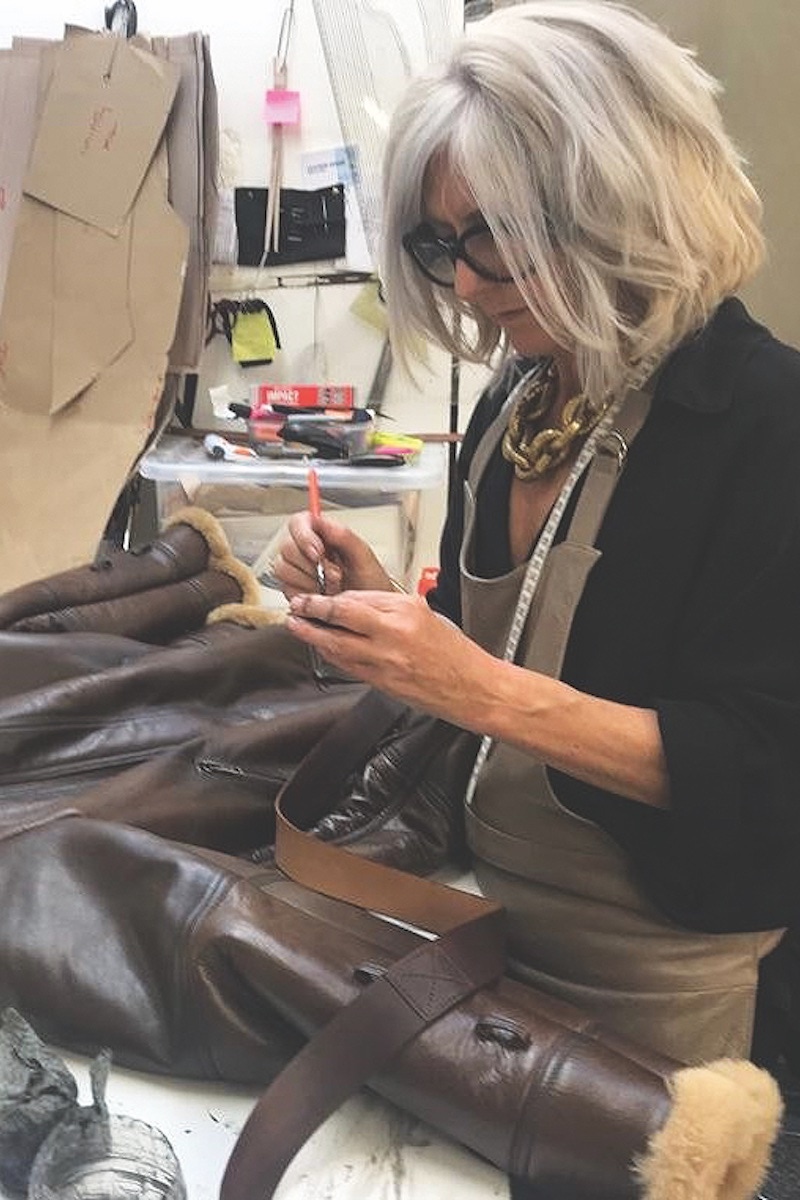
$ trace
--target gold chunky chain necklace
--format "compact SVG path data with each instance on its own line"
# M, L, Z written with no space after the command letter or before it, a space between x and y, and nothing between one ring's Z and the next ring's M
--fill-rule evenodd
M514 403L502 444L502 455L513 465L515 474L520 480L529 481L540 478L558 467L568 459L573 449L599 422L609 404L597 406L585 394L579 394L566 402L556 426L540 429L540 422L552 406L557 394L558 374L555 363L551 358L540 369L534 369L533 376Z

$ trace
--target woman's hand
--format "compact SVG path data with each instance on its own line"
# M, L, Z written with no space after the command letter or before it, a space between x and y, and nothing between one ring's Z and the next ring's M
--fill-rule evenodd
M656 712L610 701L577 691L566 683L491 656L447 620L436 615L420 597L374 592L346 592L336 596L302 595L291 600L287 629L345 672L420 709L477 733L487 734L585 782L664 810L670 805L669 780Z
M390 592L347 592L335 596L297 595L291 602L287 627L299 639L315 647L324 658L347 673L414 706L478 732L487 713L481 698L492 670L503 665L465 636L455 625L434 613L422 598Z
M316 565L321 562L324 570L326 595L332 596L346 590L392 590L392 585L388 575L367 543L342 524L324 515L314 518L308 511L293 514L288 523L288 532L273 562L272 573L279 582L286 599L305 593L318 591Z

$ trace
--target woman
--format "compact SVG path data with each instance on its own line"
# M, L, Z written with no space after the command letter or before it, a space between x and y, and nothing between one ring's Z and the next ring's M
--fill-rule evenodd
M291 603L290 630L338 666L426 711L485 736L465 805L478 882L508 907L512 965L521 978L574 1002L625 1034L686 1062L749 1053L758 965L797 914L800 849L800 622L800 358L752 320L734 294L761 264L760 203L720 122L713 79L657 28L623 7L581 0L544 0L501 10L471 27L445 64L413 83L395 115L386 153L383 274L394 349L401 359L421 333L466 359L500 363L465 435L441 546L441 577L428 602L398 594L368 548L329 518L294 517L276 569ZM327 595L313 595L315 565L323 560Z

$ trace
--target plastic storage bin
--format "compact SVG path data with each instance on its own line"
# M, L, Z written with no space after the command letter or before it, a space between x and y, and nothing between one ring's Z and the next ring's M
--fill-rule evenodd
M341 518L369 540L388 572L408 582L413 557L421 492L444 486L446 475L446 447L438 444L425 444L417 460L400 466L351 466L345 461L313 459L277 460L265 457L246 458L232 462L213 460L193 438L167 436L139 462L140 478L151 482L155 492L156 518L159 528L177 509L190 504L208 509L220 520L235 555L249 564L255 563L291 513L307 507L307 474L312 461L317 473L323 502L340 509Z

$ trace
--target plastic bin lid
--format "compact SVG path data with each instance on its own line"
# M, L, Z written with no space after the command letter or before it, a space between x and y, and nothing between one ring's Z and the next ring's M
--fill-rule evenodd
M354 467L341 460L299 459L281 461L265 457L258 457L232 462L212 459L199 443L189 438L165 436L138 464L141 477L157 482L183 482L190 479L199 483L241 483L305 487L309 465L314 465L323 491L360 491L393 493L428 489L440 486L445 478L446 446L438 444L426 444L415 461L400 466L386 467Z

